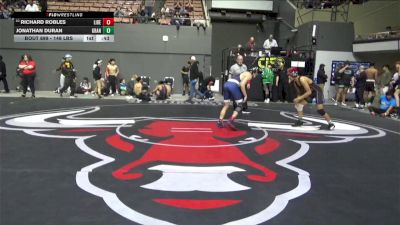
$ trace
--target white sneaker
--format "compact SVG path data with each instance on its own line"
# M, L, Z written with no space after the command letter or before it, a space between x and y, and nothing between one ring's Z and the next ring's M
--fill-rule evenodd
M347 104L343 102L340 104L343 106L347 106Z
M334 102L334 105L337 106L339 104L336 102Z
M360 106L357 102L355 105L356 108L359 108Z
M116 95L112 94L111 94L112 97Z
M267 99L266 98L264 102L266 103L269 103L270 101L270 99L268 98Z

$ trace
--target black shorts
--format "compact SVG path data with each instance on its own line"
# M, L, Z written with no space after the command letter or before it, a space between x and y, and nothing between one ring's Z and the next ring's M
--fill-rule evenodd
M370 92L375 92L375 82L369 81L366 82L365 91Z
M316 100L316 104L323 104L324 102L324 96L322 91L320 87L315 87L314 89L313 87L312 93L310 97L311 99L315 98Z
M183 84L189 84L189 76L187 75L182 75L182 78Z

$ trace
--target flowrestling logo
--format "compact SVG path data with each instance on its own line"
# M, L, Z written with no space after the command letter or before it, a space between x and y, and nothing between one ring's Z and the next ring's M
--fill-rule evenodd
M306 125L302 127L292 127L290 123L269 121L255 121L239 120L239 130L235 131L216 127L216 121L208 118L180 117L165 118L148 116L130 117L120 115L109 118L101 118L93 116L102 111L102 107L88 107L66 110L59 110L0 117L0 129L12 132L22 131L30 135L48 138L63 138L72 140L80 150L98 159L95 163L76 170L76 183L81 189L100 198L116 213L136 223L150 225L179 224L219 224L242 225L260 224L273 218L283 211L288 204L295 204L295 199L308 192L311 187L310 173L290 164L302 157L313 148L322 148L324 144L343 143L365 138L380 138L386 133L370 126L336 121L336 129L332 131L319 129L325 122L313 117L305 117ZM269 117L289 122L296 117L286 112L281 112Z

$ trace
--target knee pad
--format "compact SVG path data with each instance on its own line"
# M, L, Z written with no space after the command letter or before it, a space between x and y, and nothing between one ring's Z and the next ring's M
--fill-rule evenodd
M295 104L295 107L298 112L302 112L304 107L304 105L300 104Z
M326 113L324 109L318 109L317 112L322 116L324 116Z
M245 102L243 102L242 109L243 111L247 111L248 108L247 101Z
M242 111L243 107L243 103L241 102L239 103L237 103L237 105L234 110L234 111L238 112L238 113Z

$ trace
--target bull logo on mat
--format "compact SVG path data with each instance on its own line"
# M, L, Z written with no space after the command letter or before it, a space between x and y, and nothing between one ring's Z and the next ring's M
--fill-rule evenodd
M76 174L77 185L84 191L102 198L111 209L127 219L140 224L154 225L175 224L260 224L275 217L297 198L310 190L311 184L309 173L290 164L305 155L313 144L342 143L351 141L357 138L376 138L384 136L384 132L373 127L345 122L335 121L336 129L332 131L319 129L324 122L313 117L303 117L308 122L302 127L291 127L287 120L297 119L293 114L282 112L278 115L281 121L272 122L239 120L239 131L217 128L215 121L205 118L158 118L149 116L126 118L103 118L89 117L101 111L101 107L91 107L68 110L39 112L22 115L13 115L0 118L0 129L22 131L31 135L47 138L66 138L73 139L80 150L98 159L95 163L80 169Z

